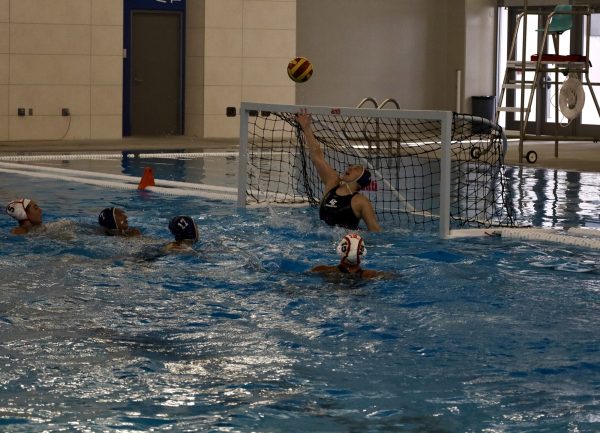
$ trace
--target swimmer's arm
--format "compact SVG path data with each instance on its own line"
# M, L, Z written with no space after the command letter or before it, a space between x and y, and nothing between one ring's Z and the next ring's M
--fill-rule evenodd
M11 229L10 233L16 235L20 235L27 234L29 230L25 227L20 226L12 229Z
M323 152L319 143L314 135L312 128L311 115L304 110L302 110L296 117L298 122L303 130L308 148L310 157L322 181L326 186L328 190L339 183L339 175L326 161Z
M178 250L179 248L178 244L175 242L170 242L163 247L163 250L166 252L170 252L174 250Z
M361 275L362 278L370 279L378 277L381 273L377 271L373 270L369 270L363 269L363 271Z
M187 244L184 244L176 242L171 242L166 245L165 244L164 251L167 252L187 252L194 251L192 246Z
M336 266L322 265L317 265L311 269L311 272L322 273L329 273L336 269L337 272L337 268Z
M374 232L380 232L381 230L380 226L373 208L372 204L368 198L357 193L355 197L358 203L359 211L359 215L364 221L367 226L367 230Z
M369 279L391 279L395 277L395 275L391 273L382 271L372 270L363 269L363 271L361 275L362 278Z
M130 237L137 236L141 236L142 234L140 230L136 228L129 228L124 234L127 236L132 236Z

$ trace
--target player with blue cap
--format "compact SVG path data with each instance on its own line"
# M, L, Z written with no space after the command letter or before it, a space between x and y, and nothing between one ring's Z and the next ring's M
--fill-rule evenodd
M129 227L128 222L128 217L123 209L114 207L108 207L101 211L98 217L98 224L105 229L105 234L116 236L138 236L142 234L139 229Z
M195 222L190 216L180 215L171 219L169 226L169 231L173 234L175 241L168 244L166 248L169 250L181 250L190 249L194 243L198 242L199 236L198 228Z

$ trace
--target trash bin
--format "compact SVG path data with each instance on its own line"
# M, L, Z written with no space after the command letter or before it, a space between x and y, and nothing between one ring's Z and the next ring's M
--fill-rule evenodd
M473 116L475 116L487 119L493 122L495 121L496 101L496 96L472 96L472 112ZM488 134L490 131L489 125L477 125L474 121L473 128L474 133Z

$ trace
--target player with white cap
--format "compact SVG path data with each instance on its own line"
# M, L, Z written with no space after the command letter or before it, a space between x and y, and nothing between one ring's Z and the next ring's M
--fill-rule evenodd
M337 266L321 265L312 268L312 272L328 274L346 274L360 278L372 278L385 275L385 273L374 270L363 269L360 265L361 259L365 257L367 251L361 236L355 233L348 233L339 242L336 249L341 261Z
M27 198L23 198L14 200L8 203L6 207L6 213L18 222L19 226L12 229L10 233L17 234L26 234L33 228L42 224L42 210L35 201Z

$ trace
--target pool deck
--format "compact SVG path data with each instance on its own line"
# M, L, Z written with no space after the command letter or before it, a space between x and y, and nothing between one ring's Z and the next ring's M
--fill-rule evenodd
M537 161L532 164L527 162L524 156L521 163L519 160L519 143L516 139L515 141L509 141L508 150L505 161L510 165L520 165L528 167L534 167L565 170L570 171L600 172L600 143L596 143L589 141L566 141L558 143L558 157L555 156L555 142L539 141L526 141L523 145L523 154L525 155L532 150L537 153Z
M166 137L126 137L121 139L107 140L81 140L0 142L0 155L22 155L60 153L88 153L93 154L118 151L183 152L236 152L238 148L238 139L201 139L194 137L176 136ZM600 172L600 144L589 141L558 142L558 157L555 157L555 143L546 141L526 141L523 146L523 154L533 150L537 153L537 161L531 165L525 159L519 164L519 148L518 141L510 140L505 164L575 171Z

